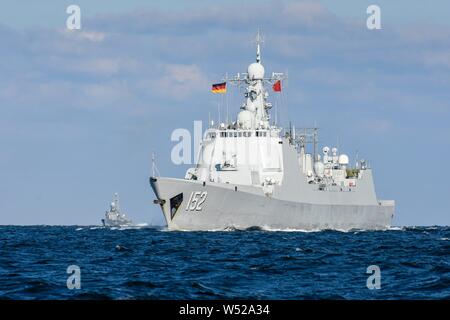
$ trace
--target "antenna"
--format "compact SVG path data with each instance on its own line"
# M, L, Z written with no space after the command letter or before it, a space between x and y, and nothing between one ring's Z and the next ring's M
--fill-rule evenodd
M211 115L209 111L208 114L208 129L211 128Z
M227 92L225 92L225 96L226 112L226 123L228 127L229 124L229 113L228 100L228 96ZM228 79L228 73L226 73L225 78L227 82Z
M120 206L119 202L118 193L116 193L118 192L114 193L114 200L113 200L116 210L116 211L120 212Z
M260 49L260 45L265 41L263 39L260 31L259 28L258 29L255 41L257 45L256 62L259 63L260 63L261 59Z
M218 100L218 106L217 104L218 108L218 122L220 126L221 120L221 115L220 104L220 100L218 97L217 102Z
M156 166L155 155L155 154L156 153L152 152L152 177L155 177L160 175L158 170Z
M317 145L318 141L317 136L317 126L316 122L314 122L313 135L313 153L314 161L316 162L318 157L317 156Z
M275 119L274 124L277 125L278 125L278 97L276 97L275 100Z

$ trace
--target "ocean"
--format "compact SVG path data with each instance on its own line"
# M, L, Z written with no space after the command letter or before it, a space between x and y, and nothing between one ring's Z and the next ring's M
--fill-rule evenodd
M450 299L450 227L405 227L382 231L326 231L314 232L253 230L218 232L175 232L149 227L122 229L79 226L0 226L0 299L371 299Z

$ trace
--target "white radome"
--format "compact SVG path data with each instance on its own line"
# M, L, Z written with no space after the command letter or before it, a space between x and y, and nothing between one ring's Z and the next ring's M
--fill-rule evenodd
M349 163L349 157L345 154L341 154L338 159L338 163L341 165L348 165Z
M246 129L252 129L252 125L253 119L254 117L252 112L247 110L242 110L238 115L238 123L241 128Z
M252 80L261 80L264 78L265 70L262 64L256 62L249 65L247 70L249 79Z

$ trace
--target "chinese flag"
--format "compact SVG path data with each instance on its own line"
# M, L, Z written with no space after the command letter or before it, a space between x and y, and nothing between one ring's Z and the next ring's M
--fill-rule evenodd
M276 81L273 85L273 91L277 92L281 92L281 80Z

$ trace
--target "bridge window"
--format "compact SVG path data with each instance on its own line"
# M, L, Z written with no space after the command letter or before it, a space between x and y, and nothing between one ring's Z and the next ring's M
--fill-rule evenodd
M220 135L222 137L226 137L226 132L221 132Z

